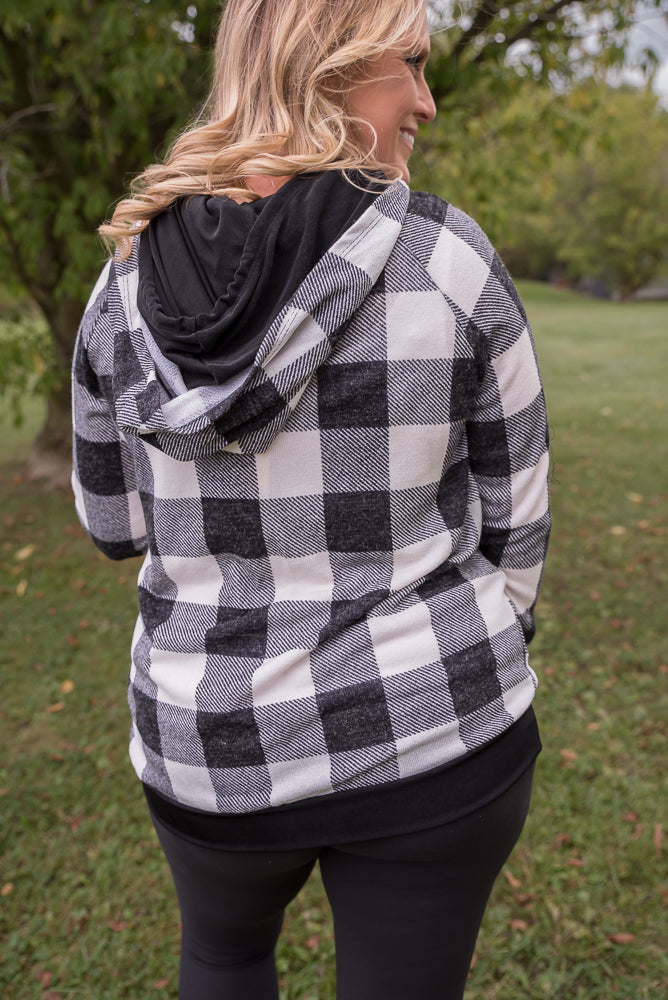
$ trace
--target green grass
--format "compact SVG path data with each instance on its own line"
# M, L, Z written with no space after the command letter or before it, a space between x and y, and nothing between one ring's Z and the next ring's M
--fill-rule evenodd
M531 658L541 682L536 704L545 748L538 763L533 808L522 840L497 885L481 931L468 994L471 1000L656 1000L668 993L666 843L659 838L666 825L667 779L668 670L664 639L667 432L664 396L668 362L668 303L611 304L529 284L520 287L536 334L552 427L554 532ZM11 1000L131 1000L177 996L178 918L169 878L126 755L128 717L125 699L129 636L135 612L134 563L112 564L97 555L76 522L67 491L47 493L23 480L21 462L41 412L34 406L24 427L1 435L0 734L1 937L0 995ZM332 929L319 880L315 876L289 912L278 956L284 1000L334 1000Z

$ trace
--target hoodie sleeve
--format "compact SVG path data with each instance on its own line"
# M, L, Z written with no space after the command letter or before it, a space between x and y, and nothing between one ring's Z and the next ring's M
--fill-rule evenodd
M490 267L490 278L476 310L485 335L486 358L475 406L467 422L470 468L478 486L482 507L481 551L490 562L504 571L506 579L506 593L513 602L528 643L535 633L534 609L542 577L550 529L548 428L544 396L532 334L518 295L501 261L495 254Z
M110 376L104 373L104 345L113 335L113 322L109 307L110 265L106 266L91 296L78 332L72 369L73 445L73 464L72 483L77 514L82 525L96 546L109 558L118 560L143 554L147 547L146 527L136 480L134 463L129 445L117 427L106 387L110 384Z

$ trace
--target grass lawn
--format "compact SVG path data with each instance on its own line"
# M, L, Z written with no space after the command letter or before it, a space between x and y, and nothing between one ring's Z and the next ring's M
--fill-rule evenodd
M541 681L536 704L545 748L537 768L534 804L523 838L498 883L480 935L469 987L470 1000L656 1000L668 994L667 804L668 664L665 647L666 525L668 303L598 303L538 285L520 286L538 341L552 427L554 532L531 659ZM126 753L128 722L125 693L130 635L135 614L134 563L108 564L83 535L66 491L47 493L22 479L21 459L41 416L36 403L23 430L8 426L0 437L0 560L0 736L1 938L0 995L8 1000L136 1000L177 997L178 919L171 884ZM288 915L278 957L284 1000L334 1000L332 929L319 881L315 876Z

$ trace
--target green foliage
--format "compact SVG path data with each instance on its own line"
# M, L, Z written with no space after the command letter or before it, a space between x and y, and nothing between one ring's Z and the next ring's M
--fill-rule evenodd
M127 189L128 179L154 160L202 103L208 88L210 48L222 0L124 0L110 4L95 0L23 0L2 5L0 12L0 274L17 278L40 308L50 329L56 363L64 373L87 295L105 257L95 229ZM430 0L434 23L448 28L436 34L429 76L453 141L445 155L455 168L461 152L467 155L468 187L483 194L470 200L492 221L492 231L511 226L515 218L500 198L485 197L483 178L488 175L487 150L496 149L492 179L500 193L512 194L528 176L532 182L551 148L546 140L541 149L529 149L521 164L506 143L489 140L487 122L469 111L481 99L503 112L507 92L523 77L560 84L598 66L607 67L621 58L635 0L513 0L501 6L469 0ZM545 219L534 212L524 229L529 258L535 261L543 254ZM48 415L62 424L62 447L66 449L68 402L64 377ZM581 39L594 31L600 43L596 58L584 50ZM626 232L637 233L645 226L645 217L627 220ZM509 139L514 125L511 113L500 130ZM449 173L437 170L437 179L446 189ZM550 113L546 100L541 111L546 129ZM655 62L647 52L643 60L650 72ZM645 0L660 10L666 0ZM47 443L52 450L59 436L55 433Z
M52 304L67 297L84 301L104 256L94 230L123 191L126 178L152 161L170 129L186 120L206 94L208 61L206 53L218 4L211 0L197 3L197 15L191 19L193 39L187 42L174 27L175 22L188 20L186 4L167 0L126 0L121 4L98 3L93 0L25 0L21 4L4 5L0 18L0 109L4 114L1 163L0 238L4 265L14 271L42 307L49 322Z
M36 441L37 451L68 464L70 439L68 369L78 324L88 295L106 254L95 232L100 222L111 214L114 202L126 193L128 179L154 160L170 134L185 124L205 98L209 80L209 51L220 3L215 0L198 0L196 7L183 0L128 0L106 4L93 0L23 0L19 3L3 3L0 11L0 274L18 280L40 309L48 325L58 377L39 384L50 393L46 423ZM15 366L30 354L14 355Z
M452 95L455 100L476 85L482 74L501 83L507 77L509 63L520 75L554 85L621 64L625 56L625 45L628 31L640 8L636 0L619 0L613 4L608 0L512 0L499 4L474 0L428 0L431 22L440 31L435 37L428 77L438 102ZM649 78L656 69L657 57L649 43L637 60L638 67ZM655 9L665 14L665 0L645 0L643 10ZM596 38L597 46L586 44Z
M515 275L539 278L558 276L572 280L597 279L624 298L653 278L668 254L668 114L649 91L613 87L588 81L560 95L532 81L507 80L502 94L491 79L483 80L434 127L419 170L413 175L417 186L429 187L471 214L484 227Z
M26 401L37 395L46 395L54 387L59 377L55 364L53 345L43 318L37 311L32 303L23 296L7 298L0 304L0 398L4 399L7 412L16 427L23 422Z
M597 278L626 297L651 280L668 252L668 113L660 108L650 94L628 90L606 90L589 95L585 112L590 123L589 132L578 151L570 151L562 156L555 170L557 190L553 226L557 259L564 264L568 276Z
M530 659L539 677L537 708L544 748L538 762L533 803L525 832L494 891L483 927L468 991L472 1000L651 1000L668 995L665 888L668 785L664 761L668 708L663 594L668 582L665 556L667 448L665 382L668 371L666 303L604 303L529 283L519 287L535 332L546 388L553 443L552 495L555 525ZM0 857L0 995L16 1000L173 998L177 995L178 915L169 876L127 756L128 713L125 694L130 637L136 609L136 561L109 563L97 553L76 523L69 491L46 494L20 478L18 465L4 464L0 478L0 754ZM332 925L320 880L315 875L290 909L277 953L283 1000L335 1000ZM23 430L5 435L2 455L21 454Z

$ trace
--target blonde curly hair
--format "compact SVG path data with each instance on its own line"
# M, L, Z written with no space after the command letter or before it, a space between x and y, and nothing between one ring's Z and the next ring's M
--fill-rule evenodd
M110 221L100 226L99 233L108 244L116 244L121 259L129 255L132 236L142 231L151 219L181 197L194 194L223 195L250 202L259 196L248 187L248 179L258 175L285 176L329 170L381 172L390 180L401 175L397 167L381 161L358 126L360 122L346 109L346 93L353 83L364 77L365 66L413 35L417 41L424 26L424 0L228 0L217 32L212 87L199 119L174 141L163 163L152 164L132 182L130 196L119 202Z

